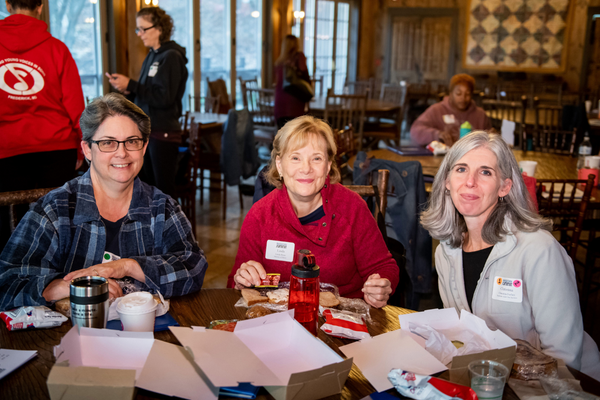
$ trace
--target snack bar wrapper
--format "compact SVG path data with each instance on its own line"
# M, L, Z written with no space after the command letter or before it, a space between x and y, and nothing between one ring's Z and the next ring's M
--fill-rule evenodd
M428 145L425 147L435 155L442 155L446 154L449 148L446 144L437 141L433 141Z
M419 400L477 400L478 398L474 391L469 387L453 383L434 377L419 375L400 369L392 369L388 375L390 381L402 396Z
M53 311L47 307L43 306L25 306L9 311L0 312L0 318L5 322L6 326L9 331L33 328L50 328L59 326L69 319L60 313Z

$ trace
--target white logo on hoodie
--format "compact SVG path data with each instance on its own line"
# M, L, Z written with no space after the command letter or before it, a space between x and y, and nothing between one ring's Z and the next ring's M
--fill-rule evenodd
M27 61L18 59L19 62L10 62L2 65L5 60L0 61L0 88L6 92L13 95L26 96L35 94L39 92L43 89L45 82L41 72L36 69L37 65Z

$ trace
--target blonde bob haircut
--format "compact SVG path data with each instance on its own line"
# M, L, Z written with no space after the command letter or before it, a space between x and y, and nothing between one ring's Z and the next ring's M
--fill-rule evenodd
M328 124L322 120L306 115L294 119L286 123L278 132L273 142L273 148L268 168L265 174L267 181L278 189L281 189L283 180L277 171L276 162L277 156L281 157L290 152L302 148L308 144L313 137L323 138L326 144L326 151L328 161L332 162L329 174L330 180L330 184L334 184L340 182L341 176L335 161L335 156L337 152L337 148L332 130Z

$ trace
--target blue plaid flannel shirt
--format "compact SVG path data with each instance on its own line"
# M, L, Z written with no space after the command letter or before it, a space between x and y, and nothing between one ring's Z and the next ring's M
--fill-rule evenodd
M53 280L62 278L69 272L102 263L106 240L106 231L95 202L89 171L82 176L51 192L33 204L12 235L0 256L0 311L27 305L48 305L42 294L47 285ZM136 178L129 210L119 233L120 257L137 260L147 278L145 284L135 281L140 290L160 291L165 298L200 291L207 267L207 262L192 233L191 225L179 206L172 198Z

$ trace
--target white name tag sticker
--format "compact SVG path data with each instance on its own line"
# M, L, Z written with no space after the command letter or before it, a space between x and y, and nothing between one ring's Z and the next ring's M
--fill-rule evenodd
M156 74L158 70L158 63L153 63L155 64L152 64L149 70L148 75L150 77L154 77Z
M291 242L285 242L272 240L268 240L267 243L265 255L265 259L289 262L294 261L294 254L295 244Z
M501 301L518 303L522 303L523 293L523 281L520 279L505 278L496 276L494 280L494 283L492 295L492 299Z
M443 115L443 120L445 124L454 124L456 123L455 116L452 114L445 114L447 115Z

